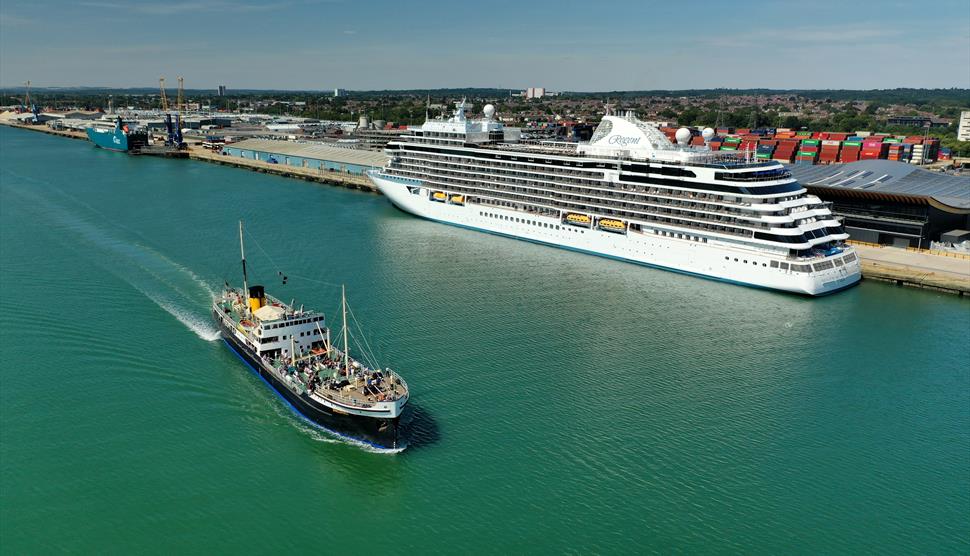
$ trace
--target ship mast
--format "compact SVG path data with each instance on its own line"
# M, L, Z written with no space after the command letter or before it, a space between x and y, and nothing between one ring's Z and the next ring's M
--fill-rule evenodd
M344 365L348 380L350 376L348 336L347 319L347 312L345 290L345 286L342 284L342 312L343 320L342 331L344 343ZM355 387L356 385L356 377L355 379Z
M243 239L243 223L241 219L239 222L239 229L240 249L242 266L243 280L243 295L248 297L248 281ZM247 312L249 311L249 306L246 302Z

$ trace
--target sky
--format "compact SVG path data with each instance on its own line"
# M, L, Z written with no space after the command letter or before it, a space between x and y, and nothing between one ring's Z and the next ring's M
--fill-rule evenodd
M188 89L215 88L317 90L340 88L355 90L466 87L524 88L534 86L556 91L597 91L706 88L755 88L860 89L910 87L970 87L970 1L777 0L773 1L527 0L451 1L317 0L0 0L0 87L19 87L28 79L35 86L155 87L162 75L172 87L181 74Z

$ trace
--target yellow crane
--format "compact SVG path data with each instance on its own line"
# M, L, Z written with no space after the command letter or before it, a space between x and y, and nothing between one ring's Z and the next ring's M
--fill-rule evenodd
M165 80L164 76L159 78L160 88L160 96L161 108L164 113L168 110L168 104L165 89Z

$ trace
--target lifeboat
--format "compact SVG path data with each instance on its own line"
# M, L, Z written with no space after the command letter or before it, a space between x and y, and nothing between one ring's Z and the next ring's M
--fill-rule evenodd
M437 191L432 193L431 199L435 201L444 202L446 201L447 197L447 195L443 192Z
M591 219L589 215L574 213L567 213L565 217L565 222L571 224L584 226L588 227L591 223Z
M599 228L606 231L617 232L626 232L626 223L621 220L613 219L608 219L604 218L598 221Z
M464 196L462 195L452 195L449 200L451 204L464 205Z

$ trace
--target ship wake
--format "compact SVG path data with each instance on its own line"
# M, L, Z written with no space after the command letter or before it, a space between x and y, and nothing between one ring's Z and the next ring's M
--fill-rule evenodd
M8 190L28 199L40 217L47 221L48 229L56 235L59 241L74 249L91 250L86 259L128 284L184 325L204 341L216 341L221 334L208 317L208 310L215 295L214 289L192 270L166 256L150 246L139 233L119 224L113 224L108 217L79 199L51 184L45 182L42 190L53 195L40 195L34 191L18 188ZM17 177L26 181L39 181L19 174Z

